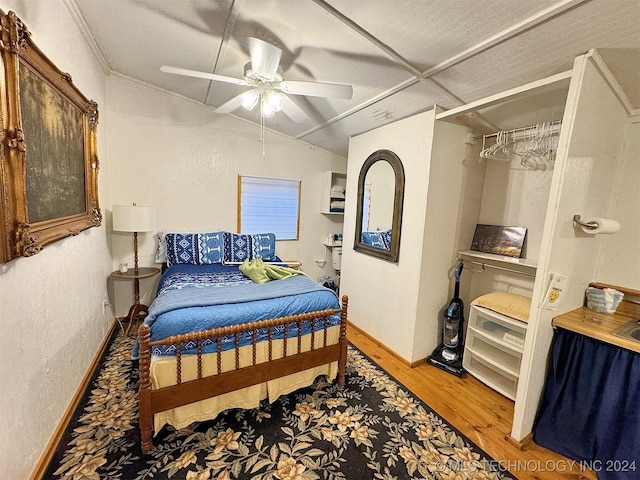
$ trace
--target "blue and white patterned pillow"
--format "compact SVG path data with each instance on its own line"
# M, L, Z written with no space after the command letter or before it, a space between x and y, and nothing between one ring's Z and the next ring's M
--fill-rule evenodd
M207 264L222 263L224 254L224 243L223 232L209 232L207 233L202 233L198 234L198 242L200 259L200 263Z
M390 249L391 245L391 229L384 231L381 232L381 237L386 249Z
M369 231L367 232L362 232L361 238L364 245L368 245L377 248L386 249L380 232Z
M194 233L168 233L164 235L166 246L166 262L168 267L177 264L205 264L222 263L224 250L223 237L223 232Z
M271 261L276 259L275 244L275 233L265 233L263 234L256 234L252 235L253 249L252 253L254 258L261 258L267 261Z
M167 248L167 266L169 267L176 264L199 264L200 260L198 244L198 234L188 233L167 233L165 237Z
M253 239L251 235L243 234L239 234L224 232L224 252L223 263L231 263L238 262L242 263L246 259L251 260L253 257Z
M362 232L361 240L363 244L371 246L377 248L386 249L390 249L391 241L391 229L386 231L376 231Z
M223 263L231 263L242 262L247 259L260 258L269 261L276 259L275 246L275 234L271 233L259 234L240 234L224 232L224 252Z

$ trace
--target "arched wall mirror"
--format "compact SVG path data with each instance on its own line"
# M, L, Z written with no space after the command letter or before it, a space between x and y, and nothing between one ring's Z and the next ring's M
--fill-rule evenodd
M359 175L354 250L393 262L398 262L402 217L403 201L405 178L402 162L396 154L389 150L378 150L368 157L362 167Z

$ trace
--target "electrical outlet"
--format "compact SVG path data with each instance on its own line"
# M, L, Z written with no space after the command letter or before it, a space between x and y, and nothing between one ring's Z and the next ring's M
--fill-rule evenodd
M107 300L103 300L102 307L102 312L103 316L106 316L107 309L110 305Z

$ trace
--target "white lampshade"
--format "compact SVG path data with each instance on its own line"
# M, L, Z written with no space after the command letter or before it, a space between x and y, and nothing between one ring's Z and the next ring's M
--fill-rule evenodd
M154 207L130 205L114 205L112 212L113 230L124 232L146 232L155 230L155 211Z

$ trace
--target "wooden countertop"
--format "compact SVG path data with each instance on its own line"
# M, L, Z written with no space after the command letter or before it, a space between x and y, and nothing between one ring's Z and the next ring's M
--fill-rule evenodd
M635 341L616 336L610 333L617 328L640 318L640 304L622 300L616 312L612 314L596 312L586 307L581 307L554 318L552 322L552 326L563 328L621 347L640 353L640 342ZM618 287L612 287L617 289L626 293L625 290ZM631 294L637 294L639 292L631 290Z

